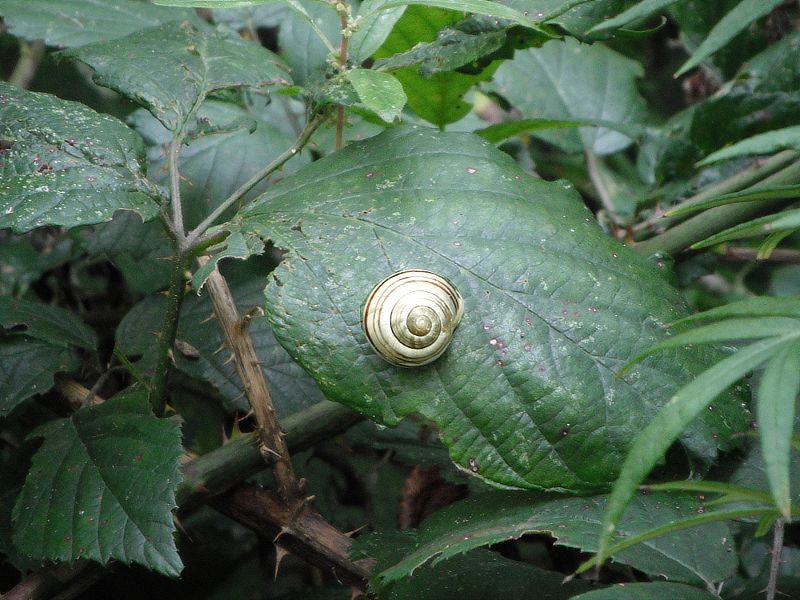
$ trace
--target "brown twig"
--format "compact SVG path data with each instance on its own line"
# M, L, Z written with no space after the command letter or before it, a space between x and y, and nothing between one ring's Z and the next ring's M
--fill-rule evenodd
M363 590L372 565L371 561L352 561L349 557L351 539L336 529L317 513L309 508L296 513L282 501L274 492L252 486L242 485L210 502L211 506L249 528L258 534L302 558L309 563L325 570L331 570L337 579Z
M784 536L784 521L780 517L775 523L773 527L773 546L771 552L771 558L768 585L766 591L766 600L774 600L777 590L777 581L780 567Z
M27 89L31 83L45 54L45 44L41 41L37 41L30 43L20 40L20 45L19 49L20 55L16 65L8 80L9 83L23 89Z
M774 249L768 257L758 259L758 248L732 247L729 246L724 248L720 256L725 259L741 262L748 262L755 261L767 263L794 264L800 264L800 251L791 249Z
M86 561L80 561L73 564L63 564L43 568L29 575L13 588L1 596L3 600L38 600L49 598L62 589L67 584L83 573L89 574L94 569L102 569L97 564Z
M233 353L235 366L252 409L257 423L261 440L261 451L266 461L274 461L272 466L279 495L290 507L295 507L302 497L303 492L295 476L288 449L276 415L256 351L239 315L233 297L223 276L215 269L207 279L206 288L209 292L217 319L223 331L226 342ZM209 257L199 257L198 261L202 267L208 262Z

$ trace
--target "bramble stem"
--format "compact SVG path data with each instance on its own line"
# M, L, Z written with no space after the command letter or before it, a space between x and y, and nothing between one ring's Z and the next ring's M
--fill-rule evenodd
M183 255L178 254L174 258L176 264L170 280L170 285L167 297L167 306L164 313L163 327L159 335L156 366L149 392L149 398L154 414L162 417L165 408L167 391L166 387L168 374L173 360L172 352L176 337L180 308L183 300L186 280L187 260Z
M771 552L771 558L768 585L766 591L766 600L774 600L777 590L777 580L780 567L784 536L784 519L778 518L773 527L773 546Z
M239 200L261 181L283 166L288 160L297 155L307 143L311 136L327 117L322 114L318 114L308 122L298 138L293 145L277 157L243 184L210 213L204 220L187 235L183 245L184 251L191 251L204 241L201 238L208 228L231 206Z

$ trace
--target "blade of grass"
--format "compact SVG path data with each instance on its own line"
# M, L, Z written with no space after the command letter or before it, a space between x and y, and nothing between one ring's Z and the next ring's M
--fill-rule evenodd
M800 331L791 334L754 343L726 358L704 372L678 391L636 438L624 462L607 505L599 540L598 561L602 562L608 555L610 540L623 513L639 485L685 428L693 420L723 391L779 351L800 339Z
M800 198L800 185L786 185L766 188L753 189L716 196L700 202L685 205L675 208L664 213L666 217L676 217L724 205L737 203L763 200Z
M786 520L790 519L791 513L790 478L791 442L793 431L796 398L800 387L800 343L795 342L778 353L768 361L757 392L757 420L759 427L766 475L776 505Z

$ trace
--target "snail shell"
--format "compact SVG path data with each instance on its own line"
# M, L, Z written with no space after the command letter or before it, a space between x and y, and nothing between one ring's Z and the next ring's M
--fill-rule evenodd
M430 271L418 269L407 269L393 274L376 285L367 298L362 313L362 326L368 340L375 351L385 360L395 365L409 367L427 364L435 360L444 353L463 314L463 300L457 289L446 279Z

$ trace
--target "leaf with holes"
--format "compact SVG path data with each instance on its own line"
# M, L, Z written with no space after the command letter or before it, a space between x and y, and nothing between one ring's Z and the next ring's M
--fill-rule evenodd
M156 418L151 413L144 393L129 392L96 407L83 409L70 418L47 423L32 434L44 437L44 442L33 457L32 466L14 509L14 543L20 553L43 560L66 561L89 559L105 563L113 559L126 563L137 563L169 576L177 576L182 568L173 537L175 529L171 512L175 505L174 492L181 478L178 459L182 453L180 429L177 422Z
M0 186L0 229L8 227L18 232L25 232L44 225L71 227L109 221L118 209L137 211L145 220L157 216L158 208L152 197L158 197L157 189L144 178L144 147L140 137L117 119L97 113L85 106L48 95L24 91L14 86L0 82L0 174L3 182Z
M421 127L397 127L309 165L237 215L229 228L268 239L288 252L266 289L266 312L279 341L318 382L327 396L389 426L414 411L435 422L456 464L499 486L590 491L609 487L633 439L672 394L708 366L718 354L710 348L681 349L649 358L621 377L618 371L633 357L666 336L664 326L687 313L680 293L669 285L659 269L603 234L569 184L544 182L525 175L508 156L472 134L440 133ZM430 269L451 280L465 299L465 314L448 350L438 361L419 369L391 367L373 352L361 328L361 307L372 287L390 273L409 267ZM727 446L731 433L746 428L745 416L735 395L723 394L716 409L690 425L680 440L689 451L704 460L712 460L718 445Z

